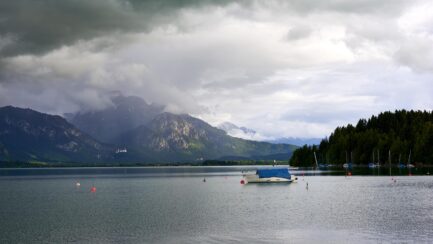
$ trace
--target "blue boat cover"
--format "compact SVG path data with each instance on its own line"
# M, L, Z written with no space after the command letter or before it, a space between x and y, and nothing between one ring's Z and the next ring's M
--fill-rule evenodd
M257 171L257 175L261 178L279 177L282 178L290 179L290 174L288 168L271 168L267 169L258 169Z

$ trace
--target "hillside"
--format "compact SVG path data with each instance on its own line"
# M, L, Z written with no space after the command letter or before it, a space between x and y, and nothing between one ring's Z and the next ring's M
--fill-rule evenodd
M373 151L374 153L374 163L378 162L382 164L389 163L389 152L391 152L391 164L406 163L411 153L411 162L433 164L433 113L425 111L413 111L399 110L394 112L385 112L367 119L360 119L356 126L350 125L336 128L334 132L327 138L323 139L318 147L303 147L295 151L291 160L291 165L306 166L310 166L314 164L313 151L317 152L319 163L340 164L350 161L355 164L367 164L373 161Z
M62 117L45 114L29 109L25 109L9 106L0 108L0 161L15 160L54 161L81 161L92 162L109 160L114 149L97 141L70 124Z
M255 158L267 155L270 160L273 159L272 155L279 156L274 159L281 159L281 154L284 154L286 159L290 158L291 153L296 147L292 145L282 144L275 144L245 140L228 136L224 131L211 126L203 121L185 114L181 115L177 115L168 113L164 113L157 116L149 123L124 134L118 138L117 143L123 146L134 149L137 151L153 152L162 160L177 160L181 161L190 160L215 159L223 157L238 157Z

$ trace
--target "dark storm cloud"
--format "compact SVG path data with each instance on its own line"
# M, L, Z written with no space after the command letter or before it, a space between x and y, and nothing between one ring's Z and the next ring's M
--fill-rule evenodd
M114 33L120 33L149 30L154 25L168 22L174 18L178 9L218 4L223 5L228 1L201 1L197 0L183 1L171 0L167 1L151 0L140 1L136 0L40 0L13 0L13 1L0 1L0 54L4 56L12 56L20 54L40 54L63 45L69 45L79 40L85 40Z

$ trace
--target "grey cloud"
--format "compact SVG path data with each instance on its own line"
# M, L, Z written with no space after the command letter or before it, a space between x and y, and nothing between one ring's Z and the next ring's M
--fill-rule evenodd
M266 8L275 11L289 11L290 14L309 13L320 11L367 13L378 13L382 14L400 12L405 1L386 0L382 1L369 0L353 1L307 1L303 0L281 1L262 1L198 0L181 1L175 0L94 0L90 1L86 0L42 0L38 1L28 0L0 1L0 40L6 36L12 36L15 40L13 44L8 44L6 48L0 48L0 54L4 56L12 56L20 54L41 54L64 45L70 45L79 40L87 40L106 35L118 33L148 31L161 24L175 24L179 9L198 8L210 6L224 6L230 3L240 4L248 10ZM292 35L300 35L299 30ZM241 16L238 11L233 13Z
M216 4L223 5L227 1L205 1L193 0L187 1L167 0L163 1L155 0L147 0L143 1L135 0L64 0L60 1L54 0L44 0L38 1L28 0L0 1L0 37L13 36L16 40L13 44L9 44L7 49L0 49L0 54L4 56L13 56L19 54L40 54L64 45L70 45L79 40L88 40L105 35L137 31L140 32L149 30L155 25L169 22L175 20L177 10L190 7L197 7Z
M287 38L289 41L294 41L302 39L308 37L312 31L312 29L308 26L296 26L292 28L288 31Z
M358 0L354 1L336 0L293 0L282 3L286 3L289 8L294 9L299 12L303 12L307 14L314 12L330 11L333 12L349 13L366 14L376 13L384 15L391 14L393 15L402 11L402 5L407 4L407 1L401 0L385 0L381 1L371 0Z
M407 40L403 43L399 49L394 55L395 60L400 64L411 68L417 71L424 72L433 72L433 48L431 39L425 38L414 38Z

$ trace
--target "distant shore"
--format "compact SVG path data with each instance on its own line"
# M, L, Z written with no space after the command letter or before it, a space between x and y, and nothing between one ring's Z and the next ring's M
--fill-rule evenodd
M232 160L207 160L200 162L183 162L161 163L132 162L106 163L98 162L94 163L72 162L52 162L30 161L0 161L0 168L51 168L74 167L152 167L183 166L235 166L258 165L288 165L287 161L276 161L274 162L262 160L244 160L240 161Z
M240 161L232 160L206 160L201 162L184 162L162 163L152 163L138 162L122 163L124 162L116 163L103 163L99 162L95 163L71 162L51 162L29 161L0 161L0 168L57 168L80 167L165 167L188 166L264 166L268 166L289 165L287 161L274 161L257 160L259 161L251 160L244 160ZM343 164L337 164L329 167L320 167L319 170L336 169L343 169ZM429 168L433 167L433 164L417 163L414 168ZM354 169L368 169L368 165L353 165ZM315 170L315 167L302 167L303 169L310 170ZM379 169L388 169L389 165L384 164ZM392 165L392 168L399 168L398 165ZM373 168L369 170L375 170ZM349 171L353 169L348 169Z

